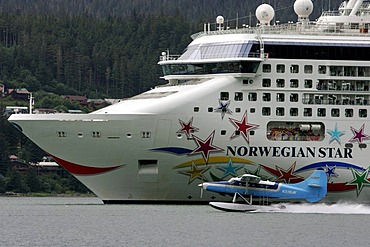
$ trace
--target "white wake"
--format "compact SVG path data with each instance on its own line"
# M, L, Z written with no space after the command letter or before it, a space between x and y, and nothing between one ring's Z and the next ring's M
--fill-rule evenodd
M363 204L345 203L327 204L323 203L309 204L291 204L288 203L284 204L280 204L271 206L266 208L262 207L258 212L270 212L293 213L303 213L324 214L370 214L370 205Z

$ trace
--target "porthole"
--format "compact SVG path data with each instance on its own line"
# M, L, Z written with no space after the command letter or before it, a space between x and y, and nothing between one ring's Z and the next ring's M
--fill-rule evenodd
M83 134L80 132L79 134L78 132L78 137L81 138L83 138Z
M126 136L126 137L130 139L131 137L132 139L132 134L131 133L127 133Z

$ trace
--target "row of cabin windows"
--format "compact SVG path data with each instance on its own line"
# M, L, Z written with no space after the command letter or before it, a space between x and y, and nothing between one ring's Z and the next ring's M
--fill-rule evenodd
M340 109L336 108L329 109L323 108L318 108L316 114L317 117L324 117L328 116L335 117L340 117L341 115ZM283 107L276 107L276 110L275 115L278 116L284 116L288 114L288 113L285 112L285 108ZM303 111L303 116L308 117L312 117L313 115L313 109L311 108L304 108ZM348 118L354 117L354 110L352 109L344 109L344 116ZM271 116L271 108L269 107L262 107L262 115L265 116ZM359 109L358 112L358 116L361 118L366 118L368 114L366 109ZM299 112L299 108L290 108L289 110L289 115L292 116L298 116Z
M354 109L344 109L344 112L341 113L341 110L338 108L327 109L325 108L317 108L316 115L318 117L324 117L328 116L335 117L339 117L343 114L346 118L350 118L354 117ZM295 117L299 115L299 108L293 107L289 108L289 113L286 112L286 108L284 107L276 107L275 110L275 115L278 116L285 116L287 115ZM303 111L303 116L306 117L312 117L314 113L312 112L314 112L312 108L304 108ZM265 116L271 116L272 112L271 107L262 107L262 115ZM363 118L367 118L368 114L367 109L359 109L358 112L358 117ZM214 112L214 108L213 107L209 107L207 112ZM250 108L249 111L250 113L254 113L256 112L255 108ZM200 111L200 107L194 107L194 112L198 112ZM237 113L241 113L241 108L235 108L235 112Z
M369 77L370 75L370 67L360 66L332 66L318 65L317 73L322 74L327 74L328 71L330 75L331 76L340 76L363 77ZM293 74L298 74L300 69L298 64L291 64L289 68L289 72ZM286 65L284 64L277 64L275 68L275 72L278 73L285 73L286 71ZM262 69L263 73L271 73L272 71L272 65L270 64L263 64ZM311 65L304 65L303 68L303 72L306 74L312 74L313 72L313 66Z
M277 64L275 68L275 72L278 73L285 73L286 71L286 65L284 64ZM299 73L299 65L295 64L291 64L293 65L290 65L289 70L290 73L295 74ZM265 73L270 73L272 72L272 68L271 64L263 64L262 69L264 74ZM313 72L313 66L311 65L304 65L304 69L303 70L305 74L312 74Z
M285 94L283 93L276 93L276 101L279 102L285 102ZM291 93L289 97L289 101L292 102L298 102L299 98L298 94L296 93ZM266 102L272 101L271 100L271 93L262 93L262 100ZM257 93L253 92L252 92L248 94L248 100L251 101L257 101Z
M235 92L234 95L234 100L237 101L243 101L243 93L241 92ZM280 102L284 102L285 100L285 94L283 93L277 93L276 96L276 101ZM225 101L230 99L229 94L228 92L221 92L220 95L220 100L221 100ZM248 94L248 100L251 101L257 101L257 93L253 92L252 92ZM271 101L271 93L263 93L262 98L263 101L267 101L267 102ZM296 93L291 93L290 96L290 102L298 102L298 94Z
M280 79L276 79L275 86L279 88L284 88L286 85L285 79L279 78ZM291 79L289 82L290 89L291 88L298 88L299 86L299 80L297 79ZM269 78L263 78L262 81L262 87L271 87L272 85L271 79ZM313 81L310 79L305 79L304 82L304 87L307 88L312 88L313 86Z

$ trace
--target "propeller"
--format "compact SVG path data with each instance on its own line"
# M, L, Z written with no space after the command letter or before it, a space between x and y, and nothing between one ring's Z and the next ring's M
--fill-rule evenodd
M202 184L198 184L198 187L201 187L200 199L201 198L203 197L203 182Z

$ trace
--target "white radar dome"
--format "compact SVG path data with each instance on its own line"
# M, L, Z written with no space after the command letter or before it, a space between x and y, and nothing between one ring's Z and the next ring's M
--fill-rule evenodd
M311 0L296 0L294 4L294 10L296 14L300 17L307 17L312 13L313 9L313 4Z
M217 24L223 24L224 22L224 17L222 16L217 16L216 21Z
M274 10L272 6L268 4L261 4L256 10L256 16L259 21L262 25L268 25L270 22L274 17Z

